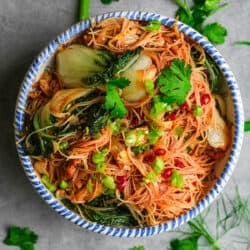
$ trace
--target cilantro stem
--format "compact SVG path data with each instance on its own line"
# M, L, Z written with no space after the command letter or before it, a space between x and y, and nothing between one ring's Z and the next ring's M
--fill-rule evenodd
M79 19L80 21L85 20L89 18L89 17L90 1L91 0L80 0L79 5L80 3L79 12Z
M220 250L220 248L217 243L217 242L209 233L206 228L206 223L204 219L200 216L198 218L193 220L194 221L189 221L188 223L193 232L198 236L202 235L209 243L215 250Z
M250 121L245 121L244 126L244 131L246 132L250 131Z
M184 10L189 17L193 16L192 15L191 11L188 5L186 0L183 1L183 2L180 0L175 0L176 4Z
M250 46L250 41L237 41L233 44L238 45L246 45Z

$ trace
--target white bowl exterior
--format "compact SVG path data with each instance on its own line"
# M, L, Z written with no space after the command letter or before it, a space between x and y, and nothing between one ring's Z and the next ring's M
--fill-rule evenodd
M242 144L244 132L243 130L244 122L243 108L239 89L234 76L226 62L214 46L205 38L199 33L183 23L178 22L178 26L179 30L202 46L205 50L214 60L222 72L230 91L232 97L234 109L234 131L232 148L227 163L221 176L207 196L203 199L192 209L186 213L174 219L160 225L142 228L120 228L101 225L85 220L76 213L70 210L51 194L41 182L34 170L30 157L26 154L24 146L20 142L22 130L24 129L25 107L28 95L33 83L38 79L45 67L51 59L58 48L59 44L65 44L80 33L90 27L90 24L98 22L108 18L123 17L133 20L141 20L143 21L158 20L163 24L167 26L172 26L176 20L155 13L135 11L120 11L108 13L94 17L89 20L77 23L56 38L39 54L30 67L21 86L17 100L14 120L15 132L15 139L17 143L17 150L22 164L26 174L36 190L45 201L55 210L67 219L78 225L91 231L107 235L123 237L139 237L153 235L166 231L175 229L196 216L210 204L220 193L230 178L238 160Z

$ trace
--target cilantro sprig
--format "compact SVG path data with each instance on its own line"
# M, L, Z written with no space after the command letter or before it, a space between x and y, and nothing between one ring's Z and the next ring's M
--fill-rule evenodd
M162 71L161 74L158 79L158 84L160 88L160 91L163 95L161 99L165 102L169 104L177 103L179 105L183 104L185 102L187 94L188 94L191 89L191 84L190 79L192 70L190 65L185 65L185 61L180 59L174 59L171 63L170 67Z
M123 77L116 79L112 79L106 83L106 94L104 106L106 110L110 110L111 112L111 117L114 118L123 118L127 113L128 112L117 90L117 88L121 88L120 89L124 88L129 85L130 81L127 79Z
M28 228L24 228L12 226L12 227L9 228L7 237L5 238L4 243L5 244L11 246L16 246L20 247L21 250L34 250L35 248L35 244L37 241L38 237L33 231Z
M213 23L205 25L207 18L228 5L227 3L223 4L220 4L220 0L193 0L193 5L191 8L188 4L186 0L175 0L176 4L180 7L179 8L176 13L177 16L179 16L179 20L187 24L197 30L208 38L210 42L216 44L220 44L224 43L227 32L226 28L221 25L217 23Z

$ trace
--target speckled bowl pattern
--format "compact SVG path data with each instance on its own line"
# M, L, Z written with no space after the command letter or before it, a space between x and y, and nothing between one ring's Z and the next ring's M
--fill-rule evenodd
M21 133L24 127L25 114L24 110L29 92L34 81L37 80L48 63L53 57L60 44L64 44L86 29L90 27L91 23L98 22L105 19L118 17L125 17L129 19L147 21L154 20L158 20L163 24L167 26L172 26L175 20L161 15L148 12L132 11L122 11L118 12L113 12L97 16L89 20L77 23L56 38L39 54L30 67L21 86L17 100L14 120L15 134L15 138L17 145L17 150L22 164L26 174L33 186L39 194L54 210L67 219L79 226L94 232L112 236L127 237L138 237L154 235L177 228L202 212L220 193L230 178L238 160L243 139L243 130L244 120L242 103L238 86L234 76L229 67L217 49L200 34L185 24L178 22L179 30L202 46L205 50L213 59L219 67L225 78L232 98L234 113L233 122L235 126L233 137L233 142L229 157L221 176L207 196L203 199L192 209L181 216L160 225L141 228L119 228L101 225L96 223L87 221L74 212L65 207L60 201L53 196L41 182L34 170L30 157L25 153L25 149L22 143L18 143L21 138Z

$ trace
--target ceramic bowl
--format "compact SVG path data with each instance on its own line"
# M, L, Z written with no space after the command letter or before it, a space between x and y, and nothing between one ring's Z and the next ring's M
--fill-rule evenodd
M107 235L123 237L137 237L155 235L165 231L173 230L185 223L199 214L219 195L231 176L238 160L243 138L243 108L239 89L234 76L229 67L217 49L200 34L185 24L178 22L178 26L179 30L202 46L219 67L224 76L230 95L229 105L231 112L229 116L234 125L233 138L232 146L221 168L220 177L211 190L195 207L186 213L174 219L160 225L141 228L119 228L101 225L87 221L74 212L70 210L51 194L41 182L34 170L30 157L25 153L25 149L21 143L17 144L17 150L26 175L38 193L54 210L67 219L79 226L87 229L91 231ZM158 20L163 24L167 26L172 26L175 20L155 13L135 11L122 11L118 12L113 12L97 16L86 21L80 22L74 25L53 40L35 59L28 71L21 86L17 100L14 120L15 132L15 141L19 142L21 138L21 133L24 127L25 114L24 110L29 92L33 83L38 79L45 68L51 61L60 44L65 44L80 33L89 28L92 22L98 22L105 19L117 17L125 17L132 20L140 20L145 21Z

